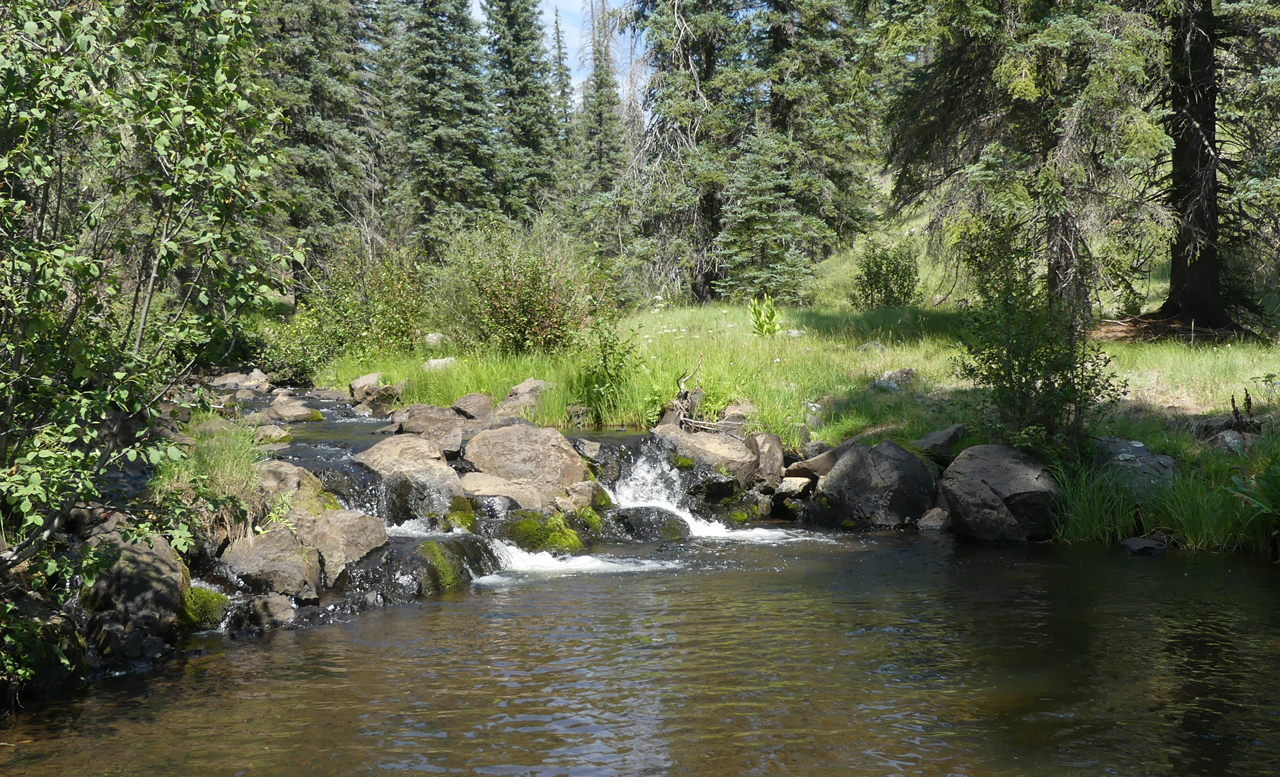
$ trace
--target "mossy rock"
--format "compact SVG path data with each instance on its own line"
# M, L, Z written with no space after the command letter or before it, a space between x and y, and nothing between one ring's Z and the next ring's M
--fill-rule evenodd
M579 509L576 515L576 520L595 536L600 536L603 530L603 520L598 513L593 507L588 506Z
M568 553L576 552L584 547L583 543L577 532L568 526L563 515L558 513L546 517L534 511L518 510L511 513L512 520L507 524L507 536L520 548L530 552L553 551Z
M228 597L218 592L201 587L191 586L185 590L184 598L183 619L188 628L197 630L218 628L225 616L230 602Z
M461 530L475 534L477 526L477 518L474 507L469 500L461 496L454 496L451 501L451 510L443 516L443 521L450 530Z
M446 552L439 542L433 541L427 541L418 546L419 553L429 562L432 567L431 581L436 591L440 592L454 589L459 583L459 574L452 554Z
M687 470L695 468L695 462L692 458L685 456L678 455L674 457L673 464L677 469Z
M726 520L732 523L740 524L748 522L750 519L748 512L741 510L733 510L726 514Z
M596 511L602 511L613 507L613 503L607 492L602 488L598 488L593 493L590 507Z

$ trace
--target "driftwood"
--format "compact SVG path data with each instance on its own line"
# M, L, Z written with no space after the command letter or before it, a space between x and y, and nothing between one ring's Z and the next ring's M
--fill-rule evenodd
M743 437L728 430L721 423L704 421L696 418L698 407L698 389L686 387L695 378L701 367L704 355L700 353L698 361L693 370L682 373L676 382L677 386L676 398L669 405L668 416L675 414L675 423L680 428L691 432L706 431L722 433L738 439Z

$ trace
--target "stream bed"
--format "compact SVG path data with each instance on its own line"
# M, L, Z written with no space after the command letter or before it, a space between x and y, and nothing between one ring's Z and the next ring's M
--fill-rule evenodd
M49 704L37 705L0 728L0 775L340 775L373 774L580 775L1170 775L1280 775L1280 569L1255 558L1171 553L1161 558L1129 558L1117 549L1044 545L997 549L956 543L949 533L815 533L775 523L740 529L697 518L675 503L670 469L642 456L612 492L622 506L651 505L676 511L690 523L693 538L668 544L602 546L568 559L495 546L503 568L443 597L367 611L346 622L241 641L213 632L192 637L187 654L149 673L94 682ZM278 455L314 470L351 471L350 456L376 442L378 425L324 405L325 422L295 426L294 443Z

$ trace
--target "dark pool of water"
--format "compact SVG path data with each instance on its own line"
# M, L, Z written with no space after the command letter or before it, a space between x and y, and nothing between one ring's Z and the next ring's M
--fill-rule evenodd
M97 684L0 730L0 772L7 775L337 775L390 773L512 775L1260 775L1280 773L1280 575L1263 562L1226 555L1133 559L1099 548L1043 547L991 549L955 545L948 538L878 535L772 544L697 541L644 555L677 565L643 572L516 578L418 604L368 613L347 625L276 634L246 645L205 639L213 653L153 673Z

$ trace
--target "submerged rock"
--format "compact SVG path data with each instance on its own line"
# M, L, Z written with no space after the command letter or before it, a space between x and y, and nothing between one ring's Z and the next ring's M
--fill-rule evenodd
M1168 548L1167 543L1158 540L1140 537L1132 537L1119 542L1120 546L1131 556L1159 556L1167 552Z
M957 536L982 542L1003 543L1044 539L1052 536L1052 513L1060 491L1049 470L1028 454L1003 445L979 445L964 450L947 469L941 478L941 489L949 506L954 530Z

